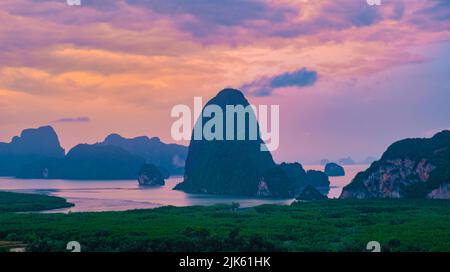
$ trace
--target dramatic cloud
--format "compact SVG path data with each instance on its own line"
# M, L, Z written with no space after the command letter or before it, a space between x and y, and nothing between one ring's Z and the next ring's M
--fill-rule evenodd
M152 10L153 12L172 17L179 28L200 37L212 35L216 32L221 33L224 29L231 28L243 28L263 22L277 23L286 22L290 16L294 16L298 14L298 10L292 7L285 5L270 5L268 1L258 0L223 0L219 1L203 0L188 1L180 0L126 0L127 4L146 7Z
M271 80L271 85L273 88L288 87L293 87L291 86L299 87L310 86L314 84L317 80L317 72L313 71L309 71L306 67L297 71L290 73L289 72L279 75L275 77Z
M293 72L288 72L268 78L267 77L259 79L250 83L242 85L242 89L246 92L255 96L267 96L271 95L274 89L288 87L295 87L300 88L314 85L318 78L317 72L309 70L307 68L303 68Z
M283 21L287 12L295 13L295 9L290 9L280 6L275 6L273 10L265 1L257 0L223 0L219 1L203 0L188 1L180 0L167 0L163 1L155 0L127 0L126 2L133 5L140 5L145 6L158 13L174 16L190 15L199 21L215 26L236 26L248 21L260 20Z
M67 118L63 118L53 121L51 122L53 123L86 123L91 121L89 117L65 117Z

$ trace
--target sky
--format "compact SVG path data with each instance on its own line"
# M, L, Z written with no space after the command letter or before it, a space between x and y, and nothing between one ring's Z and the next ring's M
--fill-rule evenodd
M438 131L450 128L450 0L382 0L382 6L370 6L363 0L190 0L82 0L82 6L68 6L65 0L1 0L0 5L0 141L8 142L24 128L52 125L58 133L61 143L66 150L79 143L94 143L103 140L109 133L118 133L126 137L145 135L159 137L166 142L174 142L170 134L172 123L176 120L169 115L173 106L180 104L193 105L193 96L202 96L205 102L226 86L241 89L253 105L280 105L280 146L273 154L276 161L295 161L310 163L326 158L333 160L349 156L358 161L370 156L378 157L392 142L409 137L429 137Z

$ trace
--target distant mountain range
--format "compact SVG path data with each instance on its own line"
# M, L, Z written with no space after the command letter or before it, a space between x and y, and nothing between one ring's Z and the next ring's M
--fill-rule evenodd
M160 167L172 174L180 175L184 174L184 168L187 155L187 147L175 144L166 144L162 142L157 137L149 138L145 136L130 139L124 138L117 134L111 134L102 142L98 145L116 146L125 150L132 154L142 157L147 163L151 163Z
M372 156L369 156L365 159L360 161L356 161L350 157L341 158L334 161L333 160L325 159L321 159L319 162L320 165L324 165L325 166L326 164L335 162L341 165L346 165L365 164L370 164L378 159Z
M127 139L115 134L110 135L102 142L93 145L81 144L74 147L66 155L59 142L58 137L53 128L48 126L35 129L27 129L22 132L20 137L14 137L11 143L0 143L0 176L15 176L21 178L77 179L122 179L137 178L140 170L144 164L149 163L156 165L166 176L170 174L182 174L184 170L184 163L187 153L187 148L180 145L163 143L157 138L139 137L132 139Z

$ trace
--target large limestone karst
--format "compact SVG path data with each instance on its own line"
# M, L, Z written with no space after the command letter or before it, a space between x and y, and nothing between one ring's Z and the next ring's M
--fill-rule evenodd
M228 195L237 195L271 197L293 197L302 191L300 190L307 185L307 175L300 164L285 164L277 165L274 161L270 152L261 150L261 144L264 144L259 134L256 139L250 139L248 131L250 126L249 115L254 114L251 110L247 116L245 125L246 135L245 140L222 140L191 139L186 162L185 173L183 182L177 185L175 189L193 193L202 193ZM234 89L224 89L208 102L205 106L216 105L225 113L227 106L235 106L239 105L246 107L250 104L241 92ZM206 117L202 115L201 128L214 116ZM222 132L222 138L226 139L227 129L225 125ZM236 126L237 120L235 119L233 130L236 136L237 130ZM223 121L226 125L226 114L223 115Z

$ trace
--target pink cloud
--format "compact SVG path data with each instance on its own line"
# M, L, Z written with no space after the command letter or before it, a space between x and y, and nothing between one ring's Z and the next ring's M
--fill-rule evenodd
M0 6L0 124L11 136L25 126L35 126L65 116L89 116L94 121L82 125L87 127L85 137L73 128L81 124L73 124L66 135L68 144L77 142L81 136L86 141L101 138L110 131L122 129L133 137L149 130L169 140L167 125L171 121L167 114L173 104L190 103L193 95L200 95L206 99L225 86L241 86L252 81L270 86L270 80L286 72L292 72L304 67L317 72L321 78L306 92L298 92L294 86L268 97L259 97L254 99L271 103L273 98L286 106L297 119L296 100L308 102L299 112L306 117L330 114L350 119L354 116L340 116L335 112L346 112L345 103L354 104L371 99L375 88L366 87L369 79L384 73L432 62L434 55L423 54L433 43L450 40L450 20L446 20L449 10L448 1L432 1L410 0L387 1L380 7L368 7L363 0L312 1L282 0L219 1L156 1L94 1L84 0L81 8L69 7L62 1L1 0ZM328 140L311 133L304 139L313 141L320 138L321 144L326 145ZM301 127L299 131L314 131L316 123L302 120L311 127ZM313 152L316 147L311 145L304 148ZM340 101L337 106L329 101ZM352 92L345 90L360 87ZM324 104L337 111L332 112Z

